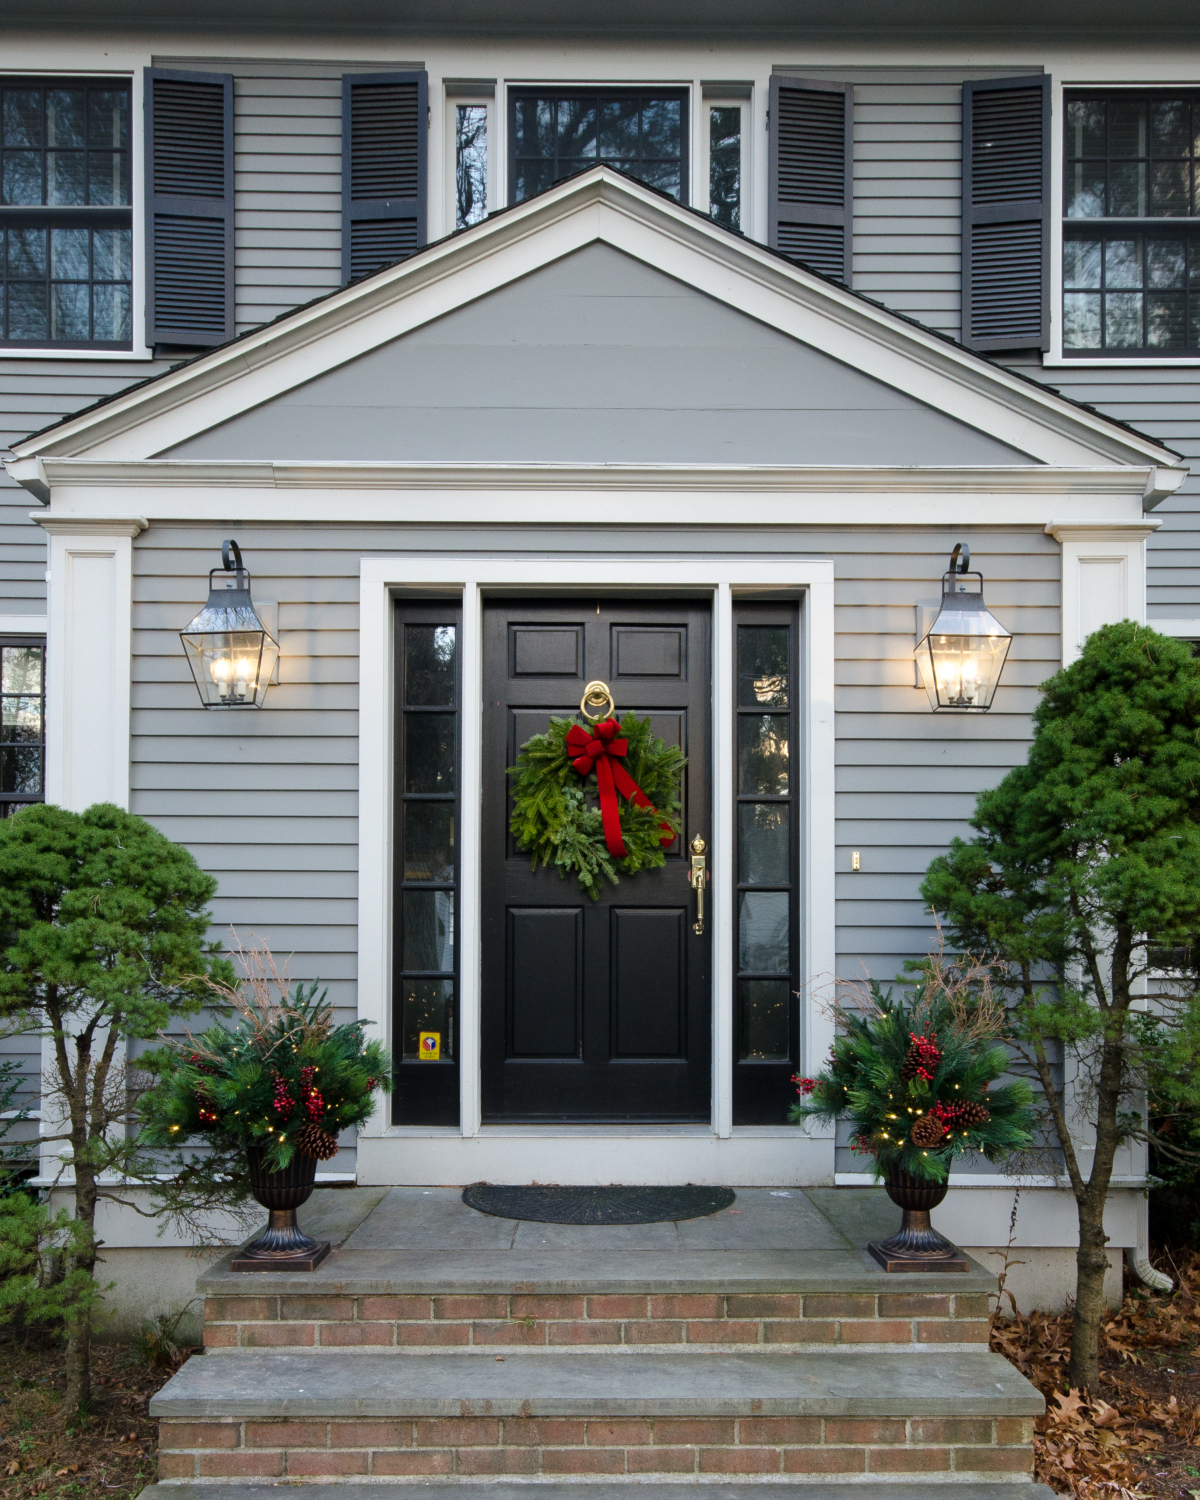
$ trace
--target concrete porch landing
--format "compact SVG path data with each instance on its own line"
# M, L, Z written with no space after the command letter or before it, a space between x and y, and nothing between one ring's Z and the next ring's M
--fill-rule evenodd
M228 1253L198 1280L198 1291L209 1298L320 1295L616 1294L629 1292L741 1294L771 1292L884 1295L900 1292L972 1298L973 1316L987 1315L978 1298L995 1289L995 1276L974 1263L967 1274L886 1275L866 1253L867 1240L885 1237L899 1227L900 1213L881 1189L739 1189L732 1208L704 1218L670 1223L623 1226L554 1225L495 1218L465 1206L458 1188L395 1187L318 1190L298 1215L306 1233L332 1240L335 1249L313 1273L230 1273Z

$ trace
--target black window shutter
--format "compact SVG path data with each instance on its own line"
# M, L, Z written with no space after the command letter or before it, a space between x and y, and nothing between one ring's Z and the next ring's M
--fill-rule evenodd
M148 68L145 79L147 267L147 343L207 348L234 335L233 76Z
M1050 141L1050 77L1040 76L965 82L963 95L962 342L979 351L1049 347Z
M426 243L428 85L426 71L343 75L343 281L353 281L406 258Z
M770 79L768 245L789 257L848 286L851 282L853 219L853 86L779 75Z

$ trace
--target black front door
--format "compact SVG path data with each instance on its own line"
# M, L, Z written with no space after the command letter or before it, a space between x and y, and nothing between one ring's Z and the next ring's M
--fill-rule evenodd
M493 600L485 609L484 644L482 1023L482 1097L484 1121L669 1122L709 1121L711 1087L711 938L694 934L694 896L687 883L686 843L698 833L711 844L710 736L711 682L710 610L706 602ZM535 872L510 835L509 768L525 740L548 727L550 716L577 715L584 685L595 678L609 683L620 716L627 709L649 716L658 736L683 748L688 758L682 791L683 837L669 847L665 868L624 876L593 902L574 882L544 868Z

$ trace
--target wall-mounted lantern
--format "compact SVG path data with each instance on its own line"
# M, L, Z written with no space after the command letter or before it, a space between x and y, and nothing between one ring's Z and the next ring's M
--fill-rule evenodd
M921 681L934 710L983 712L989 709L1012 641L1012 636L986 608L983 597L981 572L969 570L970 552L967 544L956 544L951 554L949 569L942 579L942 604L929 630L916 646L915 657ZM978 579L978 589L968 588L967 578Z
M230 538L222 546L223 568L209 571L209 597L203 609L179 635L203 704L210 709L261 707L279 655L279 645L260 620L252 602L249 573L245 572L238 544Z

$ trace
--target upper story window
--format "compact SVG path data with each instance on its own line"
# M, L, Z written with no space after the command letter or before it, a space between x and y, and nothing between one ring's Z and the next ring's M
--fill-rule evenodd
M0 92L0 344L62 347L131 346L130 87L108 81L23 79L6 81Z
M510 202L520 202L599 161L625 172L685 203L687 174L687 92L679 89L513 89L509 95Z
M708 104L709 162L709 213L714 220L730 229L739 230L741 226L742 170L742 108L739 103L717 104Z
M1066 354L1112 353L1125 357L1200 354L1200 92L1122 91L1071 93L1066 98L1063 345Z

